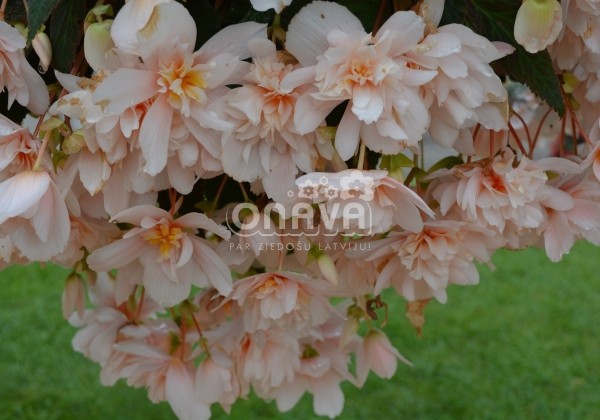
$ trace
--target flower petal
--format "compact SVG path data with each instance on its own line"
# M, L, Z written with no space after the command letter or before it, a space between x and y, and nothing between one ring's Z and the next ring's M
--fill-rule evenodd
M144 168L145 172L152 176L156 175L163 170L166 165L168 156L168 150L170 139L171 126L173 117L173 110L167 102L167 96L161 95L152 105L148 111L140 129L139 137L139 141L143 156L146 161Z
M267 25L254 22L245 22L238 24L230 25L221 30L208 40L196 53L197 57L206 62L210 61L214 57L220 54L230 54L238 57L241 61L251 56L248 47L248 41L255 39L266 39L267 35Z
M44 172L24 171L0 183L0 223L4 223L9 218L17 216L21 214L36 204L48 189L51 180L48 174Z
M351 107L347 106L337 130L335 140L335 147L343 161L346 161L354 155L357 149L359 143L359 139L361 122L353 112Z
M157 74L149 71L125 68L120 68L109 76L95 89L93 96L94 103L100 103L106 101L107 105L106 107L107 111L116 114L120 114L128 108L143 102L155 95L158 89L157 78Z
M286 41L286 49L297 58L302 66L310 66L317 63L317 57L323 54L329 47L327 36L334 28L346 33L365 32L359 19L355 16L345 7L332 2L314 1L300 10L289 23Z
M108 271L112 269L121 267L129 263L137 258L143 253L146 248L147 244L140 236L136 236L130 238L118 240L94 251L87 259L88 266L93 270L97 272Z

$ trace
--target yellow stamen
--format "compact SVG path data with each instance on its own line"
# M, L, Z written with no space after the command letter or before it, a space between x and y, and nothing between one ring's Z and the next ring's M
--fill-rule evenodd
M203 97L203 92L207 85L204 75L204 71L194 68L191 58L187 58L179 62L175 62L162 66L159 72L160 77L157 82L162 87L162 91L169 94L169 101L174 108L180 109L186 113L189 112L189 103L191 99L197 102L201 102Z
M143 237L148 243L159 247L160 256L162 261L166 260L170 258L172 249L179 249L181 246L181 240L183 236L183 233L181 228L174 226L168 223L162 223L144 233Z

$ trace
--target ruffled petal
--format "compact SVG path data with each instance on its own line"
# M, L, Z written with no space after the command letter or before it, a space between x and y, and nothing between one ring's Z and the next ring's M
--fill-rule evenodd
M359 19L355 16L345 7L332 2L314 1L300 10L289 23L286 39L286 49L295 56L302 66L309 66L317 64L317 57L323 54L329 47L327 36L332 30L337 29L346 33L365 32Z

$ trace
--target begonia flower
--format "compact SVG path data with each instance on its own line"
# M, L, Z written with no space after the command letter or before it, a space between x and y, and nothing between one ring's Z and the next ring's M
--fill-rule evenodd
M161 304L171 306L180 302L189 296L192 284L201 287L212 285L224 295L228 295L232 289L229 269L205 239L195 236L199 228L225 238L229 237L230 233L227 229L217 225L205 215L198 213L190 213L175 219L167 211L148 205L141 205L126 210L114 216L112 220L136 226L124 234L121 239L94 251L87 259L89 267L95 271L107 271L111 269L123 267L137 260L142 263L143 273L143 283L151 297Z
M372 150L387 154L396 154L406 147L416 145L426 131L430 121L429 113L418 88L429 81L436 75L436 71L414 69L409 65L405 54L417 46L424 34L425 22L413 12L396 12L374 35L366 33L359 20L344 7L335 3L315 1L303 8L290 22L286 40L286 49L296 57L305 68L297 71L297 84L312 82L314 87L299 98L295 111L294 120L298 131L303 134L313 131L335 107L346 100L350 101L338 126L335 143L336 148L343 161L353 157L361 140Z
M0 91L8 90L8 103L9 108L15 100L22 105L28 107L29 110L38 115L42 115L47 109L49 105L49 97L47 88L42 78L32 67L26 60L23 49L26 47L26 41L19 31L5 22L0 20Z
M70 233L70 227L69 214L64 199L54 181L48 173L40 170L29 170L18 173L0 183L0 232L9 235L14 246L26 257L32 261L46 261L63 251L68 241Z

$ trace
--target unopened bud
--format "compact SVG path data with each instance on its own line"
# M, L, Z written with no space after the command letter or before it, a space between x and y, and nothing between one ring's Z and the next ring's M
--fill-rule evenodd
M563 73L563 86L565 93L572 94L578 86L580 82L577 78L576 76L571 73Z
M340 338L339 345L341 347L345 347L356 335L358 331L360 324L357 318L353 317L349 317L345 322L343 326L342 331Z
M317 128L318 135L319 134L320 135L324 138L332 142L335 138L337 129L335 128L337 127L327 126L321 126Z
M562 29L562 8L560 3L556 0L525 0L520 6L515 19L514 30L514 36L516 41L530 53L535 53L544 49L556 40Z
M48 69L50 65L52 58L52 46L49 38L47 34L43 32L38 32L32 41L33 48L38 56L40 61L39 66L39 71L44 74Z
M333 261L329 255L322 253L317 259L317 263L321 272L326 280L337 286L338 283L338 274L337 270Z
M63 318L68 319L73 312L77 311L78 317L83 318L85 307L85 287L84 283L79 275L75 273L69 275L66 281L62 297L62 302Z
M86 146L85 138L80 130L73 133L65 139L62 145L62 149L65 154L70 155L78 153L80 150Z
M110 34L112 24L113 20L104 20L106 21L91 24L86 30L84 40L84 54L87 61L90 66L95 72L104 68L105 68L106 54L109 51L115 46Z

